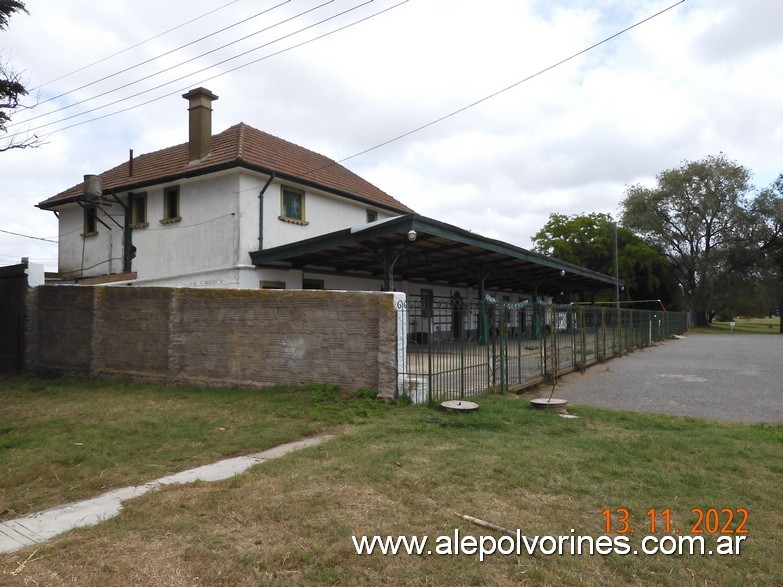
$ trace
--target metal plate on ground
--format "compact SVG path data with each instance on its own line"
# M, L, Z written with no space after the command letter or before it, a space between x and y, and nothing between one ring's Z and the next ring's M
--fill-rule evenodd
M567 404L567 400L555 398L540 398L536 399L530 400L531 405L536 409L549 409L560 410L564 409Z
M479 409L479 404L474 402L463 400L450 400L442 402L440 405L443 409L462 412L470 412L475 411Z

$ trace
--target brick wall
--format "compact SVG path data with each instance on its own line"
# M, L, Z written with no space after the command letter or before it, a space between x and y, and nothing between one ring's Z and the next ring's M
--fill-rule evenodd
M335 383L345 388L376 387L383 396L394 396L397 378L397 320L393 294L358 292L116 287L87 287L43 286L30 290L28 299L27 354L28 368L33 371L50 371L92 376L119 376L162 383L206 385L250 385L295 384L314 381Z

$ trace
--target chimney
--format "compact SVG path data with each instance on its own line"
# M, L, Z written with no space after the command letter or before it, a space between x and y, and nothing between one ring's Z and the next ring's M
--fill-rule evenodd
M181 96L189 101L189 161L193 162L201 160L208 155L211 149L211 137L212 133L211 124L211 102L219 98L204 87L198 87Z

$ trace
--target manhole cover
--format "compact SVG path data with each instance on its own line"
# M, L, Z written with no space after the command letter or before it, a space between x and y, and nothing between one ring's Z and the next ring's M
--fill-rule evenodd
M441 405L443 409L462 412L469 412L474 411L479 409L479 404L474 402L463 400L451 400L442 402Z
M563 399L551 398L539 398L530 400L531 405L536 409L548 409L563 410L567 404L567 400Z

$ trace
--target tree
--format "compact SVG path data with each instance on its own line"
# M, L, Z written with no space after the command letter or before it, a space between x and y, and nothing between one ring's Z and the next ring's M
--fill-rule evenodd
M750 171L721 154L698 161L684 163L681 167L664 171L657 176L657 186L650 188L638 184L628 188L623 203L623 224L639 233L645 241L657 248L668 258L690 308L694 311L697 325L708 325L714 310L713 305L716 289L738 269L749 243L748 236L752 227L752 218L749 213Z
M756 231L756 237L762 270L766 270L770 278L767 282L770 296L774 301L775 309L780 317L779 332L783 333L783 173L771 186L760 193L753 203L752 212L753 216L757 221L755 225Z
M0 30L6 29L8 24L8 20L13 13L20 11L27 13L24 3L18 0L0 0Z
M7 125L13 114L22 106L20 101L28 92L21 80L21 76L8 65L0 61L0 133L7 134ZM42 141L38 136L24 133L14 133L0 144L0 152L15 149L41 146ZM12 15L17 12L27 13L24 2L17 0L0 0L0 30L5 30Z
M551 214L547 223L532 239L538 252L609 275L615 275L615 223L608 214L591 213L586 215L567 216L560 214ZM623 227L617 227L617 247L619 255L619 276L625 287L622 297L630 299L660 299L668 307L674 303L677 292L663 256L628 229ZM613 301L615 294L613 290L607 297Z

